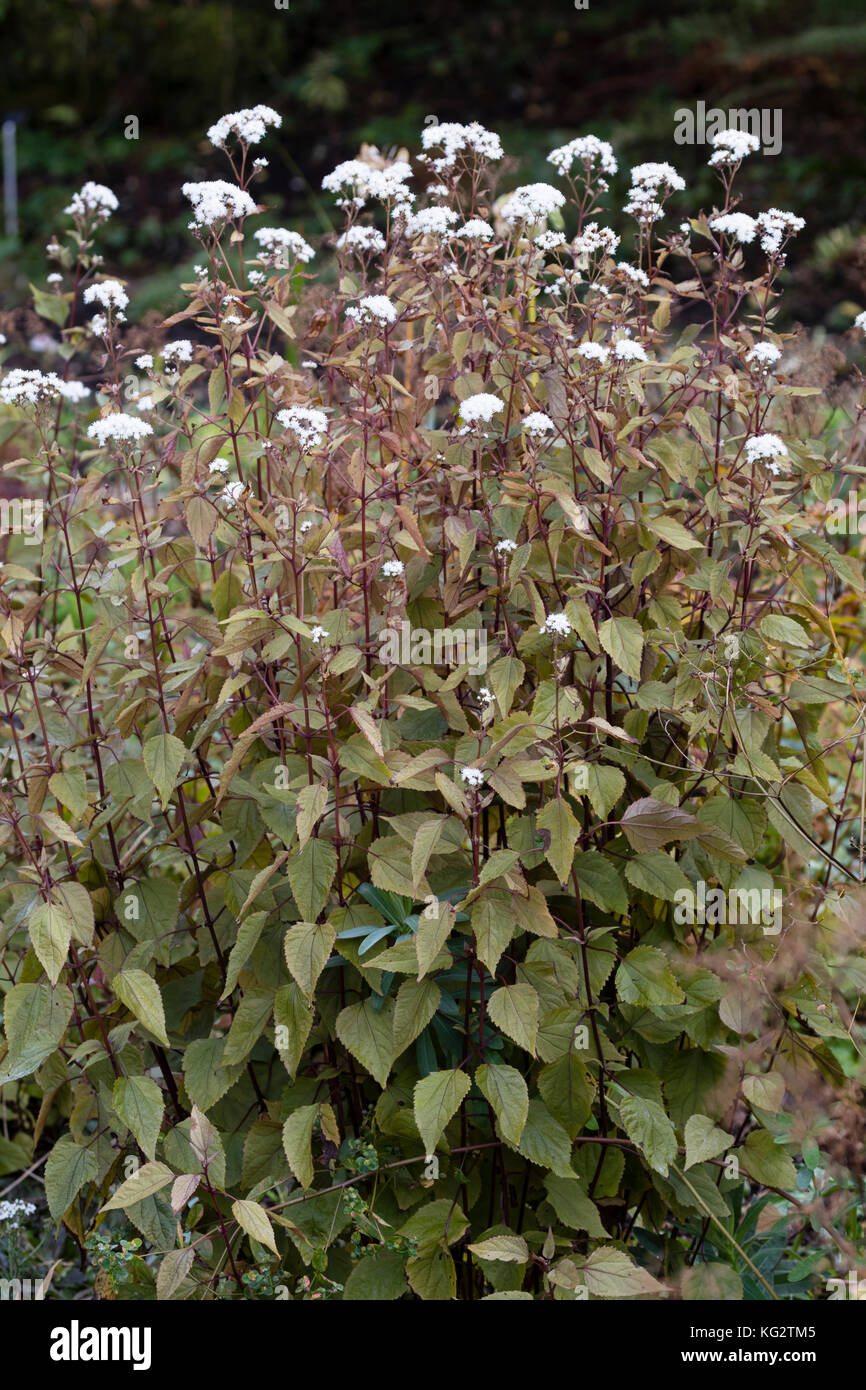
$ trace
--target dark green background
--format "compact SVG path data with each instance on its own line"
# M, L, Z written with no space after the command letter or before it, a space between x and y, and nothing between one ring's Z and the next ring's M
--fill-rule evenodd
M424 118L479 120L501 133L507 151L522 160L511 181L553 177L544 157L554 143L589 130L613 140L622 171L609 202L618 219L629 164L648 158L672 160L688 180L689 197L678 200L675 213L710 204L716 187L705 167L708 150L674 146L675 110L686 105L779 107L783 112L783 148L779 157L753 157L741 176L745 211L787 207L807 218L807 229L793 249L787 299L790 317L838 329L850 322L852 304L864 308L866 157L866 0L592 0L584 11L567 0L439 0L425 5L406 0L289 0L289 10L277 10L272 0L0 0L4 111L20 113L21 246L0 240L0 290L7 305L24 300L27 277L44 277L43 245L70 195L86 177L108 183L121 198L121 211L101 234L110 267L137 282L136 312L159 301L173 280L166 270L195 259L180 187L185 178L223 176L222 162L203 138L207 126L228 110L262 101L280 109L284 127L261 148L272 162L263 196L283 217L310 234L327 229L331 200L317 197L322 174L365 141L416 148ZM124 139L124 118L138 117L140 139Z

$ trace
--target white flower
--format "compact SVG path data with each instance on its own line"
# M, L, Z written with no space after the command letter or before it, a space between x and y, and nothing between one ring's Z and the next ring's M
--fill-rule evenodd
M207 277L207 268L197 264L193 266L193 273L200 279Z
M469 397L461 402L459 409L459 416L464 423L469 425L481 422L489 423L494 415L505 408L505 402L498 397L489 393L479 393Z
M151 395L144 395L139 397L136 403L136 407L139 412L146 412L152 410L154 405L153 398Z
M683 191L686 185L683 179L668 162L648 162L637 166L633 166L631 172L632 186L665 191Z
M644 349L640 344L628 339L622 339L614 344L614 353L616 357L625 362L647 362L648 358Z
M411 176L411 166L404 161L396 161L382 170L360 160L349 160L342 163L322 179L322 189L340 195L339 204L361 207L368 198L376 198L385 202L392 201L397 203L410 202L413 196L404 184Z
M104 336L107 332L109 328L109 323L107 317L103 314L96 314L90 321L88 327L91 332L96 336Z
M392 559L384 562L381 573L386 578L395 578L400 576L404 573L405 567L402 561Z
M175 340L164 345L161 352L165 362L173 361L175 364L192 362L193 344L188 340Z
M518 187L502 206L501 215L504 221L513 226L526 223L534 225L547 218L549 214L561 208L565 202L565 197L559 190L543 182Z
M248 280L250 284L256 286L261 284L265 281L266 277L264 273L258 270L251 270L248 275Z
M562 233L554 231L547 230L534 237L534 244L540 249L545 252L551 252L566 244L566 239Z
M53 284L62 283L63 279L63 274L55 272L48 275L46 278L47 284Z
M755 220L746 214L735 212L716 216L709 221L711 229L724 233L732 237L740 244L750 244L754 239L758 228Z
M299 447L302 451L318 446L327 432L328 424L327 416L322 410L294 405L277 413L276 418L285 429L295 435Z
M182 191L192 204L194 213L194 228L214 225L228 218L241 218L256 213L256 204L247 192L235 185L222 180L212 180L200 182L187 182L182 187Z
M761 247L768 256L775 255L780 250L783 240L801 231L805 225L805 220L789 212L773 208L760 214L756 220L757 227L761 234Z
M572 252L578 260L584 260L596 252L601 251L605 254L612 256L621 242L619 237L611 228L600 227L595 221L587 224L582 233L572 241Z
M767 461L769 471L775 474L788 470L778 461L789 457L787 448L783 441L776 435L771 433L767 433L749 437L745 442L745 449L747 461L751 466L760 461Z
M634 283L640 285L645 288L648 288L650 283L648 277L644 271L625 262L619 262L615 268L622 273Z
M207 137L214 147L223 149L229 136L233 134L241 141L248 144L259 143L264 137L268 126L279 128L282 122L279 114L269 106L259 105L252 108L244 109L224 115L207 131Z
M235 507L247 485L241 480L232 480L226 484L219 495L219 500L227 506Z
M459 220L457 213L446 207L430 207L405 217L405 232L407 236L446 236Z
M153 368L154 360L152 354L143 354L136 358L135 365L142 370L145 370Z
M301 534L305 534L312 529L314 522L310 519L305 519L300 525L299 529Z
M690 235L692 229L690 223L687 221L685 221L680 224L679 230L686 236Z
M576 138L552 151L547 158L557 169L560 174L564 176L569 174L575 162L585 165L588 173L597 165L604 174L615 175L618 168L611 144L593 135L588 135Z
M235 314L228 314L223 317L222 322L223 325L240 325L242 322L241 318Z
M21 1199L13 1199L9 1201L5 1200L0 1203L0 1223L6 1225L9 1230L15 1230L19 1228L22 1217L33 1215L36 1211L36 1205Z
M556 636L567 636L572 630L572 626L567 616L563 613L548 614L541 631Z
M282 257L283 253L305 263L314 258L314 251L300 234L289 229L281 228L258 228L253 235L262 249L262 259L267 258L277 263Z
M346 316L354 320L359 324L369 324L377 322L381 324L392 324L396 322L397 316L397 311L392 301L384 295L363 296L358 306L351 306L346 309Z
M522 430L534 436L541 436L556 429L554 422L549 416L542 412L532 412L522 419Z
M375 253L383 252L386 248L386 240L382 233L374 227L368 226L354 226L339 237L336 244L338 249L345 247L351 250Z
M757 152L760 147L760 140L751 133L737 129L727 129L712 137L711 143L715 151L708 162L711 167L737 164L748 155Z
M485 780L483 772L479 769L467 766L461 769L461 778L464 783L477 789L483 785Z
M118 280L108 279L92 285L86 288L83 295L84 302L89 304L96 302L108 309L123 310L129 305L129 298L124 287Z
M319 625L315 625L311 631L311 638L314 643L320 643L323 639L327 637L327 633L325 629Z
M479 697L483 704L488 704L494 700L494 696L490 689L484 686L479 689Z
M752 347L746 355L746 363L756 363L760 369L767 370L781 359L781 350L773 344L766 342L759 342Z
M585 342L580 345L577 350L577 354L582 358L589 360L597 361L602 364L608 360L611 351L605 346L599 343L591 342Z
M858 328L866 334L866 311L863 311L855 317L854 323L854 327Z
M266 158L258 157L253 162L253 171L261 171L268 167L269 167L269 162Z
M69 205L64 210L64 214L79 218L93 217L96 222L105 222L118 207L118 200L111 190L103 185L87 181L79 192L74 195Z
M87 428L87 436L96 440L99 445L105 445L109 439L119 443L138 442L152 435L154 429L148 423L119 412L97 419Z
M495 548L497 554L505 555L514 552L517 548L517 543L510 539L504 538L497 543Z
M74 402L80 401L90 396L91 390L79 381L65 381L61 380L58 388L61 396L65 399Z
M466 157L473 154L482 160L494 160L504 157L500 138L496 134L487 130L476 121L468 125L456 123L444 123L426 126L420 135L424 152L440 148L444 153L430 161L432 167L438 174L453 168L459 155Z
M484 220L476 217L468 220L456 233L457 237L478 241L489 241L495 236L494 229Z
M221 457L217 457L210 462L209 467L209 474L214 475L225 475L228 471L230 465L228 460Z
M0 385L0 401L8 405L39 405L47 401L55 400L60 396L63 383L60 377L53 372L43 373L37 370L16 368L7 373Z

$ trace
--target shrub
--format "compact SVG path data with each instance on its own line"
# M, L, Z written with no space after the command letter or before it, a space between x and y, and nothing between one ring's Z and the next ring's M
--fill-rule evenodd
M866 683L856 667L863 570L842 542L818 534L835 474L855 474L856 424L779 366L788 341L773 330L786 249L802 222L786 211L745 216L732 190L742 143L717 141L720 205L660 235L683 184L669 164L637 166L627 204L637 224L633 264L597 219L617 163L609 145L586 136L550 156L556 181L495 195L499 139L479 126L427 127L416 172L427 206L413 209L411 164L368 150L324 180L346 219L321 276L310 268L314 249L289 229L250 229L255 146L279 115L260 107L225 118L209 134L231 161L231 178L185 185L202 259L171 337L124 324L129 289L104 275L94 245L117 199L89 184L69 204L74 230L49 248L56 268L35 309L63 332L59 373L10 368L1 384L6 455L21 495L7 500L0 671L7 737L2 809L5 1117L23 1169L48 1141L46 1204L123 1297L578 1298L808 1296L818 1271L858 1257L857 1011L864 980L860 753Z

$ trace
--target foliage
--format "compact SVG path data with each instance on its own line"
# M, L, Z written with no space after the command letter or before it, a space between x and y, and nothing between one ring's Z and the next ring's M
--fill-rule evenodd
M864 907L859 769L866 682L858 658L864 572L845 541L821 534L834 479L855 480L860 396L825 407L818 390L778 366L788 340L774 330L786 241L741 245L703 214L661 237L655 212L640 215L632 266L594 224L606 186L592 157L565 178L575 243L495 195L493 167L464 149L439 161L439 212L407 213L405 176L373 153L350 175L356 190L370 179L385 251L335 245L336 274L317 281L302 243L269 253L240 215L198 225L201 264L166 326L193 339L125 345L122 286L104 278L95 251L103 214L87 203L52 254L58 280L34 307L63 337L66 374L94 384L95 406L47 378L0 382L4 437L28 496L45 502L42 536L10 535L3 571L0 682L7 723L0 802L3 1110L13 1173L43 1156L47 1206L123 1298L474 1299L814 1296L820 1272L856 1266L862 1203L858 1118ZM778 892L782 913L710 911L687 921L683 901ZM357 197L343 187L344 231L366 225ZM232 173L247 190L254 174L246 147L232 150ZM723 165L718 213L734 209L733 169ZM561 222L552 190L524 195ZM650 204L677 183L656 173ZM490 235L461 232L476 217Z

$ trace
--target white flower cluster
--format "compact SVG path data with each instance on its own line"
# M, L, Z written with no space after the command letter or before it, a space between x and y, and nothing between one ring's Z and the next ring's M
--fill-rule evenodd
M148 353L149 354L143 354L136 358L135 364L139 369L144 370L153 369L154 361L153 355Z
M568 636L572 629L571 623L565 613L555 613L547 616L541 631L551 635L563 637Z
M321 625L315 625L311 630L311 640L316 644L321 643L323 639L327 637L327 631Z
M208 470L210 475L226 476L229 468L229 461L221 457L217 457L210 462Z
M411 166L404 161L396 161L382 169L376 169L370 164L357 159L343 162L322 179L322 189L338 196L338 206L353 206L360 209L369 198L375 198L385 202L392 201L399 204L411 201L414 195L404 185L411 176Z
M485 780L483 772L479 769L467 766L461 769L461 778L464 784L476 788L483 786Z
M189 340L179 339L165 344L162 349L162 355L166 364L173 362L176 368L178 364L191 362L193 354L193 345Z
M283 228L258 228L253 235L259 244L262 252L261 258L277 263L284 253L303 263L310 261L314 255L314 251L300 234L292 230Z
M563 234L556 231L546 230L534 237L534 243L538 248L544 252L551 252L558 249L566 244L566 240Z
M760 147L759 139L747 131L736 129L727 129L712 137L711 143L715 151L707 163L712 167L716 167L737 164L745 157L758 151Z
M118 201L115 195L108 187L88 180L74 197L64 211L66 215L86 219L93 219L97 222L105 222L118 207Z
M778 362L782 354L779 348L769 342L759 342L752 347L746 355L746 362L755 364L761 370L767 371Z
M477 241L491 241L495 234L493 228L484 220L476 217L468 220L456 233L456 237Z
M382 252L386 249L386 239L378 229L368 226L354 226L340 236L336 244L338 249L345 247L355 251L359 251L375 253Z
M487 130L476 121L468 125L456 123L443 123L425 127L421 136L422 146L425 152L435 149L442 149L442 155L428 161L437 174L454 168L458 157L474 155L483 160L493 160L502 158L504 153L499 136Z
M756 220L761 236L761 247L769 257L778 253L784 240L805 228L805 220L789 212L772 208L760 214Z
M648 288L650 283L648 277L644 271L625 262L618 262L615 268L634 283L640 285L645 288Z
M770 472L777 474L786 470L779 460L789 458L787 447L777 435L770 433L766 433L749 437L745 442L745 449L747 461L751 466L760 461L767 461Z
M245 482L238 480L234 480L227 483L219 495L219 500L225 505L231 507L235 507L238 503L246 487Z
M89 395L91 391L80 382L66 382L54 372L44 373L38 370L14 368L8 373L0 384L0 399L4 404L17 406L38 405L61 397L74 402Z
M194 215L193 228L213 226L228 218L241 218L256 213L256 204L248 193L237 186L221 179L201 182L187 182L182 187L182 191L192 204Z
M735 212L734 213L722 214L711 219L709 225L712 229L733 237L739 244L748 244L753 241L757 232L757 222L745 213Z
M866 310L856 315L853 326L861 330L866 334Z
M276 418L285 429L295 435L299 447L302 451L317 447L327 432L328 424L327 416L322 410L294 405L277 412Z
M129 305L129 298L123 285L114 278L92 284L86 288L83 296L84 302L88 304L96 302L108 309L123 310Z
M458 214L448 207L433 207L421 210L414 214L406 213L403 220L406 237L429 236L443 237L448 235L459 220Z
M552 151L547 158L563 176L568 175L575 163L585 165L588 174L596 165L604 174L615 175L618 168L612 147L608 142L591 135L578 137Z
M648 162L632 167L631 172L632 186L628 194L628 201L623 211L637 218L638 222L648 223L658 220L663 214L661 200L672 192L685 190L685 181L668 162Z
M459 409L459 416L464 423L469 425L481 422L489 423L495 414L504 409L504 402L498 397L490 393L478 393L467 398L461 402Z
M229 136L234 134L241 143L252 144L260 142L265 136L267 127L271 126L279 128L282 123L280 115L271 107L259 104L253 107L226 114L207 130L207 138L215 148L224 149Z
M606 363L610 355L609 349L604 345L590 341L581 344L577 350L578 356L587 360L596 361L602 364Z
M360 325L377 323L381 325L387 325L395 323L397 318L397 312L395 306L388 296L384 295L363 296L357 306L349 306L346 310L346 316Z
M529 414L523 418L522 423L523 430L534 437L540 437L555 430L555 424L547 414L536 411Z
M564 205L566 200L563 194L551 185L542 182L518 187L502 206L501 213L502 219L511 226L523 224L537 224Z
M512 540L506 538L499 541L495 546L496 553L503 555L513 553L517 548L517 544Z
M103 446L110 440L121 444L138 442L152 435L154 430L150 424L120 412L116 412L96 420L88 427L87 436Z
M6 1225L8 1229L13 1230L18 1229L22 1217L30 1216L36 1213L35 1205L21 1199L0 1201L0 1224Z
M648 359L644 349L640 344L625 338L615 342L613 350L615 356L622 361L646 363Z
M381 573L384 578L395 578L403 575L405 568L403 562L393 559L384 562Z

